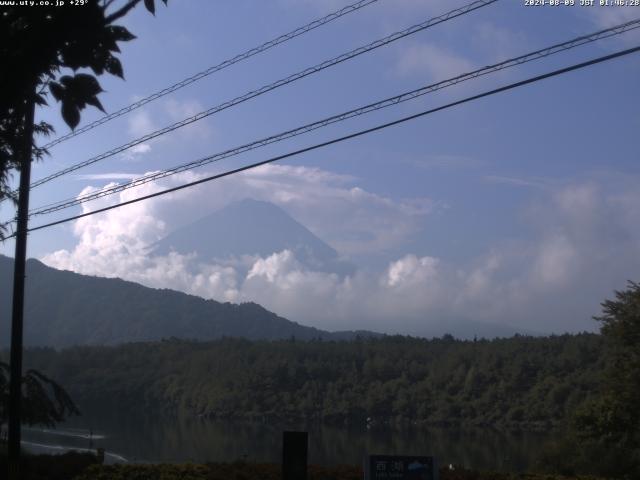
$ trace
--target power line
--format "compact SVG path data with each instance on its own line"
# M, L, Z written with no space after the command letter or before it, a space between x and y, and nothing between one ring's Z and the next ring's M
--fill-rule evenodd
M153 101L195 82L253 56L264 52L278 45L293 39L348 14L357 11L379 0L360 0L356 2L316 20L257 46L196 74L137 101L110 114L104 116L91 123L79 128L48 143L43 148L50 148L58 144L95 128L113 119L124 115Z
M313 74L408 36L496 2L500 0L477 0L467 5L450 11L444 14L390 35L301 71L238 97L139 138L72 166L68 167L32 183L31 188L41 185L61 176L97 162L122 152L132 147L190 124L224 110Z
M30 213L30 216L44 215L68 208L148 183L178 173L195 168L290 138L351 118L362 115L410 100L414 99L426 94L501 70L536 60L583 45L626 32L640 27L640 18L610 28L579 37L510 59L430 85L407 92L299 127L237 147L165 170L140 177L123 184L114 186L81 196L59 201L39 207Z
M215 180L261 166L304 153L358 137L450 108L499 93L590 66L640 51L640 46L603 56L544 74L533 77L469 97L393 121L301 149L215 175L167 189L114 205L59 220L31 228L29 232L35 231L93 215L142 201Z

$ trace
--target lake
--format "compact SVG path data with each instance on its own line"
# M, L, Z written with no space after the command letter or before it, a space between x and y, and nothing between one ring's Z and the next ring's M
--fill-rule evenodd
M104 418L79 418L54 430L31 428L22 429L25 447L35 452L59 453L72 448L79 449L102 447L106 449L108 462L177 462L232 461L242 459L249 461L279 463L281 458L282 430L309 430L309 462L322 465L361 464L365 454L435 455L440 463L469 468L521 472L532 468L550 434L529 432L507 433L491 429L475 428L464 429L378 426L370 428L353 428L317 425L250 423L194 419Z

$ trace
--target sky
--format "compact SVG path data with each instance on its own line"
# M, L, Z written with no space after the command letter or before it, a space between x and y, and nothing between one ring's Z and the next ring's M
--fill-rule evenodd
M458 319L495 323L542 333L596 331L600 303L640 275L640 164L638 157L640 55L636 54L452 108L406 123L201 186L29 234L28 254L53 267L99 276L116 276L154 287L172 288L221 301L255 301L293 321L334 330L360 328L420 336L430 324ZM563 41L640 17L640 7L526 6L524 1L502 0L310 76L33 189L30 206L36 207L157 171ZM349 0L238 0L231 2L192 0L158 7L155 17L140 7L122 21L138 38L121 46L126 81L103 75L101 101L109 113L244 51L349 4ZM213 75L51 149L51 155L33 166L32 179L37 179L296 72L470 2L463 1L382 0ZM194 265L190 256L148 257L147 247L174 230L244 197L276 203L358 268L348 277L313 270L301 264L289 250L249 259L244 271L227 262ZM638 30L458 85L411 101L90 203L31 221L33 226L130 199L367 128L539 74L640 44ZM36 114L52 124L60 135L70 131L60 118L59 106L53 103ZM96 109L83 111L81 126L102 116ZM12 240L3 243L0 252L13 257ZM0 206L3 219L14 215L6 203Z

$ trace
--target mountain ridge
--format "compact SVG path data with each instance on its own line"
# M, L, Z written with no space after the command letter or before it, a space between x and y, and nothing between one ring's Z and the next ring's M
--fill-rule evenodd
M122 279L91 276L51 268L36 259L28 259L27 264L27 277L25 297L25 324L24 331L25 345L61 347L76 345L110 345L140 341L151 341L174 337L185 339L211 340L223 337L239 337L254 340L274 340L294 337L303 340L319 339L328 340L341 340L370 335L380 336L374 332L358 331L331 332L303 325L283 318L255 303L234 304L217 302L170 289L155 289ZM13 259L0 255L0 319L0 345L8 345L11 303Z

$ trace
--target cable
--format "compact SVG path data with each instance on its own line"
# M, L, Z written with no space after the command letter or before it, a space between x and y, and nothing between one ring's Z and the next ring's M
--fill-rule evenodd
M32 183L31 189L66 174L92 164L147 141L165 134L246 101L320 71L405 37L491 4L500 0L477 0L472 3L408 28L400 32L395 33L311 67L250 92L166 127L151 133L101 154L52 174Z
M97 120L58 138L46 144L43 148L47 149L76 136L93 129L113 119L124 115L153 101L199 80L258 54L262 53L278 45L286 42L348 14L357 11L379 0L361 0L298 28L246 51L194 75L150 95Z
M494 72L536 60L589 43L623 33L640 27L640 18L614 27L578 37L571 40L532 52L433 84L398 95L299 127L231 149L162 171L146 175L132 180L126 183L103 189L89 194L60 201L41 206L30 213L30 217L51 213L119 192L181 172L195 168L290 138L351 118L362 115L410 100L441 89Z
M201 184L235 174L284 159L358 137L428 115L446 109L506 91L546 79L634 53L640 51L640 46L632 48L597 58L520 81L438 107L370 128L291 152L225 172L207 177L185 184L167 189L117 204L66 218L31 228L29 232L35 231L111 210Z

